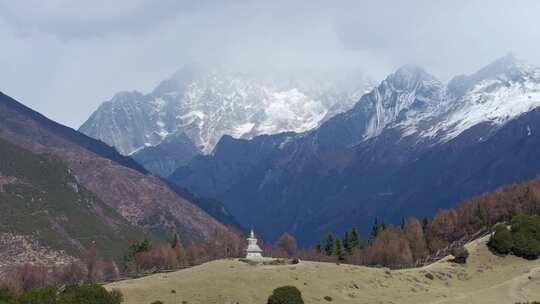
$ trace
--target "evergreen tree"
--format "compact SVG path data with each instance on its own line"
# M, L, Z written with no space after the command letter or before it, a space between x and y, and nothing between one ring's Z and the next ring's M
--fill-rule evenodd
M380 232L387 229L387 226L385 222L376 217L372 229L371 236L371 240L375 240L377 236L378 236Z
M489 217L486 210L485 206L479 204L475 210L475 215L478 219L482 227L488 228L490 226L490 222Z
M374 222L371 233L371 240L375 240L380 230L380 226L379 219L376 217L374 221Z
M343 247L345 251L346 254L351 255L352 253L352 248L350 244L350 238L349 231L346 231L343 240Z
M321 254L322 250L322 247L320 243L318 243L315 247L315 251L319 254Z
M333 255L334 251L335 241L334 236L331 234L329 234L326 241L325 249L325 253L328 257L329 256Z
M353 226L350 232L349 241L349 245L351 248L352 249L359 247L360 243L357 230L356 227Z
M381 223L379 232L383 231L387 229L387 226L383 219L382 221L381 219Z
M401 230L404 230L405 226L405 218L403 218L402 217L400 226Z
M342 246L342 242L338 239L336 239L335 242L335 254L338 258L338 261L344 261L345 258Z

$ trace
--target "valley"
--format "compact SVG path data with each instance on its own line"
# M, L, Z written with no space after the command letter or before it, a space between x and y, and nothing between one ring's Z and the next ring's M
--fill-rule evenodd
M540 304L540 43L540 1L499 2L465 1L258 1L98 0L14 1L0 0L0 199L0 304L521 304Z

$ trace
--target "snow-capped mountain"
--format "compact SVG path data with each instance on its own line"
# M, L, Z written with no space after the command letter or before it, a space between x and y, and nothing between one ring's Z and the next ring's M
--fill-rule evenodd
M471 76L458 76L449 83L446 98L451 101L443 113L434 112L431 116L438 116L437 123L422 131L420 136L437 137L442 137L441 140L446 141L451 140L468 129L483 122L487 122L494 126L502 126L509 121L540 106L540 68L523 62L517 59L511 54L494 62Z
M499 59L472 75L455 77L446 86L440 81L420 67L410 66L402 67L388 77L369 93L363 96L353 109L333 118L340 123L322 125L320 132L346 134L349 140L342 140L342 144L350 146L377 136L387 129L401 130L402 137L415 137L422 142L442 143L453 139L465 131L478 124L487 123L493 128L502 126L509 121L540 106L540 68L524 63L511 54ZM344 124L348 126L340 131L332 129ZM333 139L332 146L337 143ZM326 131L326 127L332 130Z
M330 119L316 129L300 134L282 134L245 140L223 137L212 155L195 157L187 166L179 168L170 176L170 180L189 188L193 192L222 201L245 226L254 227L270 241L286 231L294 234L301 243L313 243L328 232L342 232L353 224L366 232L376 215L396 224L400 219L411 215L430 216L439 209L453 206L463 200L506 184L533 178L540 173L540 160L537 155L540 144L540 73L538 68L524 63L511 56L505 56L471 75L456 77L446 85L421 68L408 65L391 74L369 93L362 96L353 108Z
M184 67L168 79L159 84L151 94L144 94L137 92L122 92L117 94L109 101L104 102L81 127L80 131L90 136L101 140L115 147L122 153L127 155L149 146L156 146L171 134L185 134L202 153L210 153L216 144L223 135L230 135L236 138L250 138L263 134L274 134L287 131L303 132L317 127L322 122L336 114L350 109L366 89L369 82L366 77L356 74L354 79L333 79L320 75L277 77L272 75L258 76L229 72L223 69L208 69L195 65Z

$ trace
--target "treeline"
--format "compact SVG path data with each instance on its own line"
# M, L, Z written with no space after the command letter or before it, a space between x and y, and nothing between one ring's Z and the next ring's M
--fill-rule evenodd
M229 258L237 258L245 254L246 241L242 238L241 234L230 230L220 230L215 232L211 242L193 243L186 245L182 245L178 236L176 233L170 242L153 244L148 240L133 243L129 248L123 260L123 272L127 274L135 274L178 269L192 266L216 259Z
M244 253L245 241L239 232L235 232L231 230L219 230L214 232L210 242L191 243L186 245L181 244L179 236L174 234L170 242L158 242L154 243L149 240L136 241L127 249L123 258L119 261L103 260L99 258L96 248L92 247L79 259L70 263L62 265L56 265L26 264L15 266L4 274L0 274L0 290L6 290L17 296L24 294L27 290L50 288L55 288L66 285L81 286L87 284L108 282L116 280L121 277L135 277L146 274L162 271L173 270L196 265L215 259L241 257Z
M267 244L262 246L265 256L271 256L281 258L298 258L306 260L347 263L360 265L394 267L409 267L419 265L436 256L438 252L461 240L467 239L475 235L480 231L490 231L496 223L509 222L517 215L538 215L540 211L540 177L527 183L503 187L494 192L481 195L466 202L459 204L456 208L440 211L431 219L425 218L421 220L413 217L404 219L397 226L386 224L383 219L376 218L368 238L364 239L360 238L357 229L353 227L340 236L333 234L328 234L323 242L310 249L299 249L293 236L287 233L283 234L273 246Z
M120 274L120 270L116 262L112 261L105 261L98 259L95 248L91 248L85 256L78 260L66 264L58 265L26 264L15 266L0 277L0 290L6 290L15 295L19 295L30 289L55 287L65 285L81 285L96 282L100 282L112 280L118 278Z
M429 254L429 249L425 234L425 227L416 218L410 218L402 221L400 228L385 224L383 220L376 219L371 232L370 238L366 240L360 238L356 228L354 227L344 233L342 239L334 234L329 234L323 244L319 244L314 248L313 252L303 252L303 258L314 259L320 261L328 261L364 265L400 266L407 265L413 265L415 261Z
M540 177L529 182L503 187L494 192L481 195L452 209L439 211L431 220L425 219L421 221L415 218L404 219L399 226L386 225L382 220L376 219L369 240L356 240L357 236L356 229L351 229L341 239L333 234L329 235L324 243L311 250L299 251L297 255L310 260L343 262L352 264L394 267L400 267L413 266L442 249L457 241L471 236L483 229L490 230L496 223L509 222L517 215L540 215Z

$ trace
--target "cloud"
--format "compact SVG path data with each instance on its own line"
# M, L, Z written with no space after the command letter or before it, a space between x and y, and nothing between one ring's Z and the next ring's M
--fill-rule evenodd
M364 1L350 0L276 0L272 1L244 0L158 0L79 0L28 0L22 1L0 0L0 38L2 42L0 89L11 94L55 119L76 127L102 102L118 91L135 89L146 92L183 65L195 62L226 65L233 69L265 72L272 69L333 68L345 69L360 68L378 80L401 65L411 63L420 64L444 81L457 74L472 72L512 50L524 60L540 65L540 17L540 0L526 0L514 2L503 0L458 0L450 1L416 0L401 1L393 0Z
M113 33L124 33L135 34L153 29L162 23L173 19L179 15L198 8L203 5L204 1L162 0L158 1L146 0L116 0L112 1L106 0L85 1L63 0L30 0L22 1L0 0L0 17L20 35L25 36L40 34L50 34L63 40L82 39L101 37Z
M415 63L427 66L447 78L455 73L470 72L510 51L515 51L518 55L530 61L540 63L540 45L534 42L540 38L540 22L537 15L540 10L540 1L533 0L512 2L499 0L495 1L466 0L444 1L419 0L415 1L387 1L383 0L372 3L357 11L344 11L337 24L340 40L347 49L360 50L390 57L395 64Z

